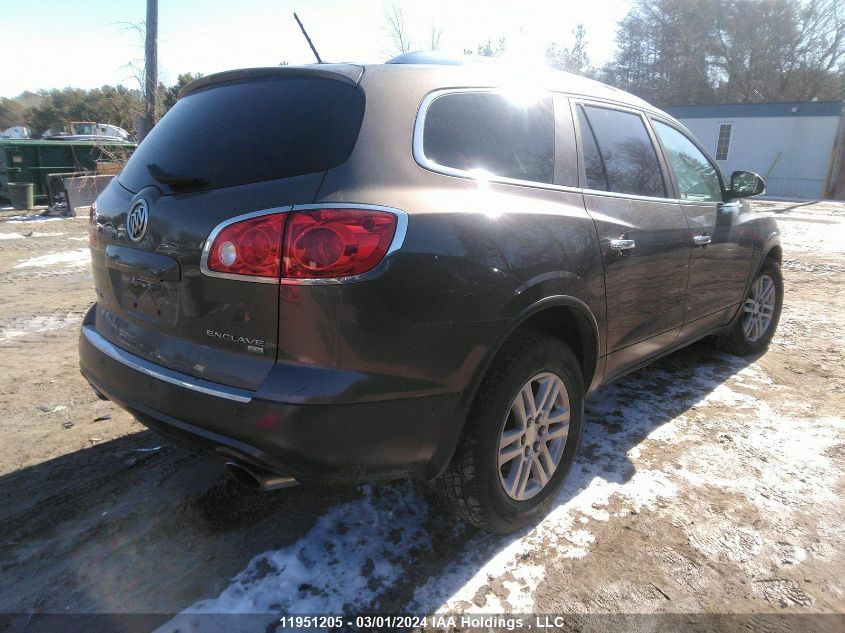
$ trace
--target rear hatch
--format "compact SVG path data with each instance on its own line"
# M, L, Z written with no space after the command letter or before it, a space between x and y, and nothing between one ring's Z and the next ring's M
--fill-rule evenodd
M276 359L280 287L270 279L257 282L209 275L200 270L204 244L217 226L238 216L313 202L327 170L344 162L352 151L363 119L364 97L357 85L362 69L353 66L294 69L277 68L223 73L193 83L139 146L124 169L99 198L90 242L98 304L95 327L98 333L120 347L164 367L215 382L245 389L257 389Z

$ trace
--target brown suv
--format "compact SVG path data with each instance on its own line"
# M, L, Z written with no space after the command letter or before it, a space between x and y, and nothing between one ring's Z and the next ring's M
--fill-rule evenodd
M463 518L492 531L509 531L531 521L551 504L574 459L582 426L584 397L602 385L675 349L714 334L725 348L742 354L764 351L776 329L782 301L781 252L775 221L753 213L742 198L763 192L763 181L749 172L735 172L728 183L692 135L672 117L629 94L587 79L551 70L511 72L496 64L434 65L412 54L383 65L321 65L233 71L205 77L190 85L91 209L90 236L97 301L84 320L80 341L81 370L97 392L125 407L149 427L217 454L237 478L265 490L301 482L345 482L410 476L435 480Z

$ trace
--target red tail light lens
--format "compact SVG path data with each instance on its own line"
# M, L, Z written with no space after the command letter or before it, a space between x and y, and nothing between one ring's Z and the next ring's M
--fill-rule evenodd
M282 277L293 279L313 279L342 277L362 274L375 268L385 257L396 231L397 217L392 213L371 209L331 209L299 210L290 214L285 229Z
M94 201L89 208L89 222L88 226L89 240L89 247L97 247L98 243L97 230L97 210L96 201Z
M216 272L278 279L280 271L282 229L285 221L285 214L270 214L244 220L224 227L213 241L208 255L207 266L209 270Z

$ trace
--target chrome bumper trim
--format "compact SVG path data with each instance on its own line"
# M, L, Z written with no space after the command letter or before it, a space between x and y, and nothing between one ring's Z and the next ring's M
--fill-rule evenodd
M246 390L230 387L226 387L215 383L167 369L139 357L116 346L97 333L93 326L87 325L82 327L82 332L88 342L99 351L116 361L130 368L149 376L180 387L201 393L242 403L249 403L252 399L252 392Z

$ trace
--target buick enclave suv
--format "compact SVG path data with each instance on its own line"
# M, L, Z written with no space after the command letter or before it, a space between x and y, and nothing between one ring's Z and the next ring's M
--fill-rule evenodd
M89 236L97 300L84 319L80 340L81 371L99 395L118 403L154 430L218 455L238 479L266 490L299 482L349 482L402 477L432 479L464 519L491 531L511 531L531 521L551 505L573 461L581 432L585 397L604 384L674 350L711 335L727 350L744 354L765 351L777 325L782 302L781 249L775 221L753 213L743 198L763 192L763 180L751 172L734 172L728 183L695 137L672 117L627 93L587 79L553 70L511 72L499 64L437 65L411 54L382 65L325 64L232 71L201 78L188 86L91 209Z

